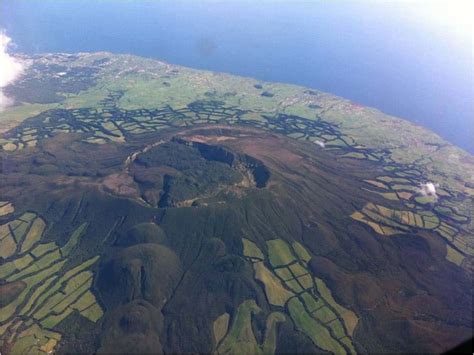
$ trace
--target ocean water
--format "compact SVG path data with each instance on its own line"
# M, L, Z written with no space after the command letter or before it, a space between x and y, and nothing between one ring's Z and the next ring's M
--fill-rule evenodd
M17 51L31 54L47 52L107 51L140 55L192 67L253 77L263 80L298 84L333 93L425 126L469 152L474 153L474 92L472 35L455 33L447 26L425 21L403 5L384 2L254 1L93 1L49 0L35 1L0 0L0 25L15 42Z

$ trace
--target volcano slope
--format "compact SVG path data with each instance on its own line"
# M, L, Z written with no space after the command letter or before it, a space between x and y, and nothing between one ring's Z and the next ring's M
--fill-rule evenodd
M473 157L423 129L338 98L308 89L198 71L134 57L101 53L72 55L59 54L25 58L31 64L24 78L6 91L17 103L1 114L6 127L1 138L0 205L0 352L16 354L36 352L137 353L211 352L216 353L292 353L441 352L472 336ZM436 186L436 195L428 194L420 186L431 180ZM37 87L45 88L39 96Z

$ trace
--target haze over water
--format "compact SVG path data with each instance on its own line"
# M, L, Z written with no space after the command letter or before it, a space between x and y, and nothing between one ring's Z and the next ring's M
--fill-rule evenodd
M4 28L16 44L16 51L30 54L49 52L108 51L118 53L129 53L158 59L191 67L254 77L261 80L294 83L333 93L428 127L454 144L474 153L474 83L472 67L472 33L458 33L446 24L427 21L413 11L413 6L375 3L283 2L207 2L145 1L141 2L87 1L20 1L0 0L0 28Z

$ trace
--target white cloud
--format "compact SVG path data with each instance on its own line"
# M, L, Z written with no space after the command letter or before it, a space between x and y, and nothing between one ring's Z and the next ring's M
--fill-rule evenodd
M427 182L423 184L421 184L420 189L420 194L424 196L431 196L437 198L436 189L439 185L432 182Z
M0 112L9 105L12 104L12 100L3 93L3 89L7 86L12 83L20 76L26 66L18 59L12 56L8 52L8 48L11 43L11 38L7 36L4 32L0 30Z
M323 148L325 147L325 143L319 140L316 140L313 142Z

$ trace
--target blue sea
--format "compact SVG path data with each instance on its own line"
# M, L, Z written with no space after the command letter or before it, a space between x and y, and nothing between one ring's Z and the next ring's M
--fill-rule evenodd
M474 154L474 94L472 34L454 33L449 26L429 22L410 9L405 8L410 2L396 3L368 1L205 1L93 1L51 0L33 1L0 0L0 25L15 42L17 51L26 53L96 51L107 51L140 55L187 66L253 77L263 80L297 84L333 93L428 127L446 139Z

